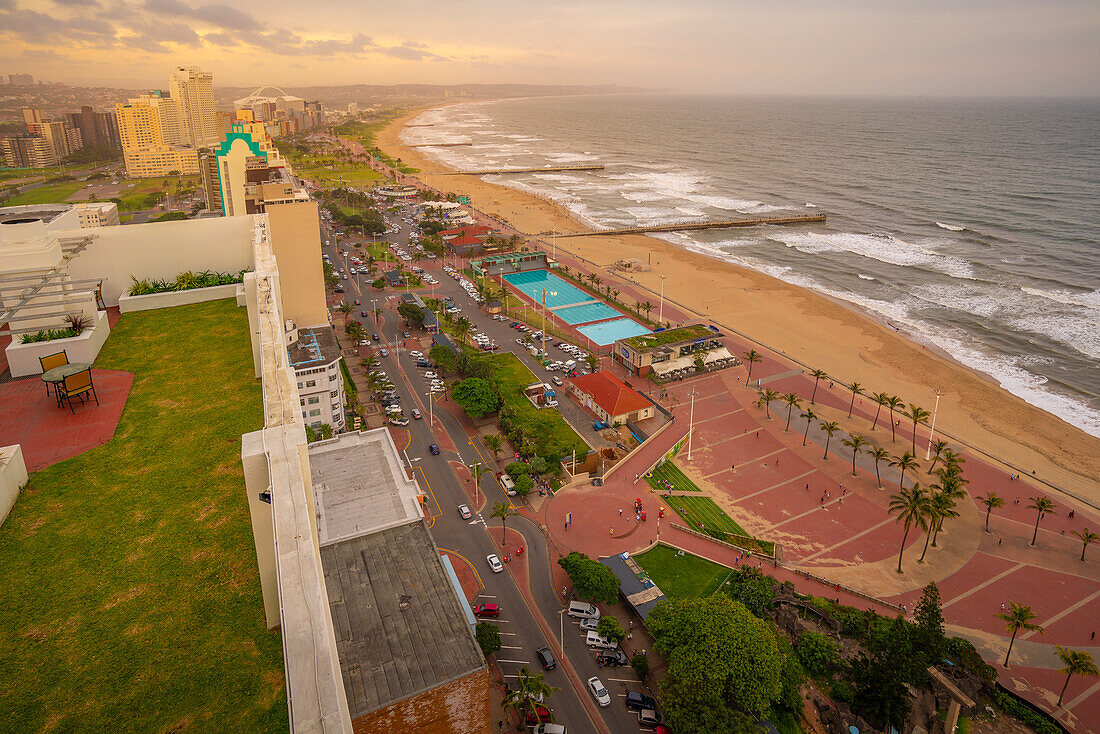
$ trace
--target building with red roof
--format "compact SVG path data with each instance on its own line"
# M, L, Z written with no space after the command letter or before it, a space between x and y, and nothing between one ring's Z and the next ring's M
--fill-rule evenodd
M637 422L652 417L655 413L655 407L647 398L610 373L601 371L572 378L570 389L577 397L583 406L589 408L602 420L612 424L629 420Z

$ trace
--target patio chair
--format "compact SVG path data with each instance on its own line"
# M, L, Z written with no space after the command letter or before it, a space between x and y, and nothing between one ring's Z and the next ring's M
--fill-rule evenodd
M106 307L102 297L102 282L97 286L95 294L97 309L105 311Z
M90 392L99 406L99 401L92 382L91 368L66 377L63 383L59 384L57 389L58 407L64 402L68 402L71 411L75 416L75 410L72 403L72 397L79 397L82 404L84 403L84 394Z
M40 364L43 374L51 369L61 366L69 364L66 351L62 351L45 357L39 357ZM47 394L50 395L50 387L51 383L46 382Z

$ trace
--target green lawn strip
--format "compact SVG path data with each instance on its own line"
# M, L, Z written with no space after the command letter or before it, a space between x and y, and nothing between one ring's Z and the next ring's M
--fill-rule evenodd
M496 377L500 380L505 404L515 407L520 414L533 425L537 425L547 444L569 445L575 448L579 459L587 454L589 447L564 419L559 412L551 408L537 409L523 394L523 388L538 381L528 368L512 353L488 355L489 360L497 366Z
M148 208L143 200L147 195L155 191L159 191L176 196L176 183L182 180L182 188L201 186L201 180L197 177L187 177L168 176L143 179L125 179L124 184L130 184L132 188L125 190L117 197L122 202L119 206L120 211L139 211Z
M3 206L15 206L39 204L48 204L65 202L71 196L84 187L86 183L82 181L66 181L39 186L12 197L5 202Z
M696 596L708 596L714 592L726 577L731 569L691 554L678 555L678 550L662 543L641 554L632 557L645 570L667 598L678 599Z
M697 532L702 532L718 539L748 550L761 552L767 555L774 555L774 542L757 539L747 533L708 496L679 496L673 495L663 499L684 519L689 528Z
M263 427L261 390L254 378L246 312L229 300L128 314L114 328L96 362L97 368L131 371L136 377L114 437L106 444L33 474L0 532L0 669L7 672L0 694L0 721L19 722L20 731L161 731L181 729L217 731L286 731L288 723L280 634L267 631L240 459L240 435Z
M659 491L666 491L665 481L671 484L673 489L677 491L701 491L701 489L670 461L667 461L652 472L652 476L647 478L652 486Z
M376 261L386 261L384 262L396 261L396 257L391 253L387 243L380 242L371 244L366 248L369 255L374 257Z

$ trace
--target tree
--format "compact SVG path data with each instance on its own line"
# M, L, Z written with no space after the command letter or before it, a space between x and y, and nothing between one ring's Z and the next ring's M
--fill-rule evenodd
M823 460L827 460L828 456L828 448L832 437L839 429L839 423L832 421L821 421L820 428L827 433L827 438L823 455Z
M802 446L805 447L808 440L808 431L812 421L819 417L808 407L806 411L801 413L800 417L806 420L806 425L804 431L804 438Z
M889 396L886 392L880 392L872 394L872 399L876 402L877 406L876 411L871 429L875 430L881 412L881 408L888 404Z
M590 372L595 372L599 365L599 357L593 354L589 353L584 355L584 360Z
M937 462L941 459L941 457L948 446L947 442L941 439L936 439L931 443L930 448L933 454L933 459L929 468L929 472L933 471Z
M610 615L604 615L600 619L597 625L597 633L604 638L617 643L621 642L626 637L626 633L618 619Z
M505 467L505 472L514 479L530 473L530 465L525 462L519 461L509 463Z
M560 689L547 683L543 671L532 675L524 665L519 672L516 688L507 690L502 703L504 707L518 712L523 716L528 712L535 713L539 702L548 698Z
M590 558L585 554L572 550L568 555L558 560L558 564L565 570L575 591L579 596L592 602L600 602L611 604L617 602L620 583L618 578L610 568Z
M916 641L915 648L925 653L930 664L937 664L941 659L946 651L947 641L941 605L941 597L935 582L930 582L924 589L914 611L916 626L915 633Z
M453 371L455 367L455 353L445 346L441 345L436 345L430 348L428 355L442 379L448 371Z
M866 452L875 460L875 467L877 483L879 489L882 489L882 482L879 469L881 461L886 461L890 458L887 450L881 447L875 447Z
M918 424L926 420L930 415L930 413L917 405L910 403L907 410L902 415L913 423L912 444L912 452L915 456L915 444L917 428Z
M399 314L407 324L414 325L421 328L423 327L425 316L421 308L410 302L404 302L399 305L397 310Z
M780 396L783 402L787 405L788 409L787 419L784 431L788 432L793 409L802 407L801 406L800 400L796 393L788 393Z
M900 456L896 456L890 460L890 465L899 468L900 472L899 479L899 488L903 488L904 473L909 470L915 470L919 468L919 464L914 456L909 452L905 452Z
M494 458L499 458L499 455L503 449L504 441L503 437L498 434L489 434L482 437L484 445L493 453Z
M927 496L918 483L914 483L913 487L909 489L902 488L900 492L892 496L889 507L889 513L898 515L896 522L903 522L905 530L899 553L899 560L897 573L902 573L902 558L908 534L912 526L916 525L927 531Z
M1055 707L1060 707L1068 684L1073 675L1086 676L1099 676L1100 672L1094 662L1091 654L1087 652L1071 650L1056 644L1056 650L1059 657L1066 666L1059 671L1065 673L1067 677Z
M497 518L501 518L502 528L502 546L506 544L506 521L509 516L517 514L510 504L506 502L496 502L490 515L490 519Z
M1075 531L1071 531L1071 534L1079 538L1083 544L1082 548L1081 561L1084 561L1086 551L1088 546L1100 538L1100 534L1092 532L1086 527L1083 532Z
M826 675L835 669L839 660L839 652L837 644L827 635L809 630L802 631L795 648L797 657L805 669L815 675Z
M926 666L924 657L915 649L913 633L908 623L899 615L870 636L867 652L859 654L851 663L850 674L854 691L853 706L880 730L889 729L891 724L900 730L909 710L909 684L922 684L926 675L922 666Z
M762 359L761 355L752 348L745 353L745 360L748 364L748 371L746 381L746 387L751 381L751 374L754 364Z
M898 396L891 396L886 402L890 415L891 437L891 443L896 442L896 425L894 417L894 413L904 404Z
M856 465L856 459L858 454L862 452L864 446L868 445L868 440L857 434L849 434L849 438L843 439L842 443L846 446L852 449L852 477L857 476Z
M385 278L378 278L371 282L372 287L376 289L381 290L385 288L386 282Z
M985 529L987 533L991 532L989 528L989 523L991 511L996 508L1000 508L1005 504L1005 500L989 490L984 496L978 498L978 502L986 507L987 512L986 514Z
M352 305L347 301L342 301L336 309L345 317L345 324L348 316L352 313L353 309Z
M770 411L770 403L780 397L776 391L769 389L765 389L758 391L759 398L757 402L757 406L762 406L766 408L766 414L768 419L771 420Z
M462 407L471 418L479 419L496 411L500 407L501 401L499 394L493 385L486 380L474 377L469 377L456 384L452 389L451 394L456 403Z
M850 387L852 394L848 416L849 420L851 417L854 409L854 405L857 395L863 394L863 389L860 383L853 381Z
M810 374L814 379L814 387L811 396L811 405L815 404L816 391L818 387L820 380L825 379L829 376L827 374L824 370L818 369L813 369Z
M534 487L534 479L528 474L524 474L515 478L513 489L519 497L524 498L531 492Z
M996 617L1006 622L1006 629L1011 635L1010 642L1003 666L1007 668L1010 654L1016 635L1021 629L1027 631L1037 631L1042 635L1043 627L1034 621L1037 617L1029 606L1022 605L1010 600L1008 612L997 613Z
M931 531L931 545L936 548L936 540L943 521L948 518L958 517L959 513L954 509L955 503L955 498L950 490L945 490L942 486L932 485L933 490L939 489L929 496L929 519ZM927 550L928 542L926 538L925 554ZM922 553L921 561L923 561L924 553Z
M741 604L722 594L717 594L704 598L694 597L663 601L654 608L647 620L647 626L655 639L655 649L667 659L667 675L661 686L665 695L670 722L675 731L726 731L730 729L700 728L695 725L681 729L679 709L686 698L700 704L698 696L703 694L707 709L732 709L749 714L763 715L779 697L782 691L781 674L785 661L779 647L774 629L766 622L754 616Z
M485 621L479 621L476 626L475 631L475 637L484 655L487 657L502 649L502 645L499 630L497 626Z
M645 655L639 653L634 655L631 660L631 667L641 680L644 681L648 678L650 671L650 667L648 659Z
M1042 518L1047 514L1055 514L1054 509L1055 505L1048 497L1042 495L1031 498L1032 502L1026 508L1037 511L1037 516L1032 540L1030 546L1036 546L1037 535L1039 524Z

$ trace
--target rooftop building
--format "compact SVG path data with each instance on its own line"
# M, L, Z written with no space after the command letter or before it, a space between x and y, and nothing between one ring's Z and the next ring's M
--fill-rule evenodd
M637 375L644 376L651 372L664 373L687 368L694 364L696 352L706 352L708 360L734 359L721 343L721 334L714 328L701 323L635 336L616 341L612 353L614 359Z
M646 397L633 389L609 372L601 371L586 375L579 375L571 379L570 388L578 398L582 405L590 409L602 420L610 424L644 420L655 415L655 407Z
M288 358L296 376L303 421L307 425L317 429L326 424L336 432L342 432L346 427L344 386L340 366L341 354L332 326L288 330Z

